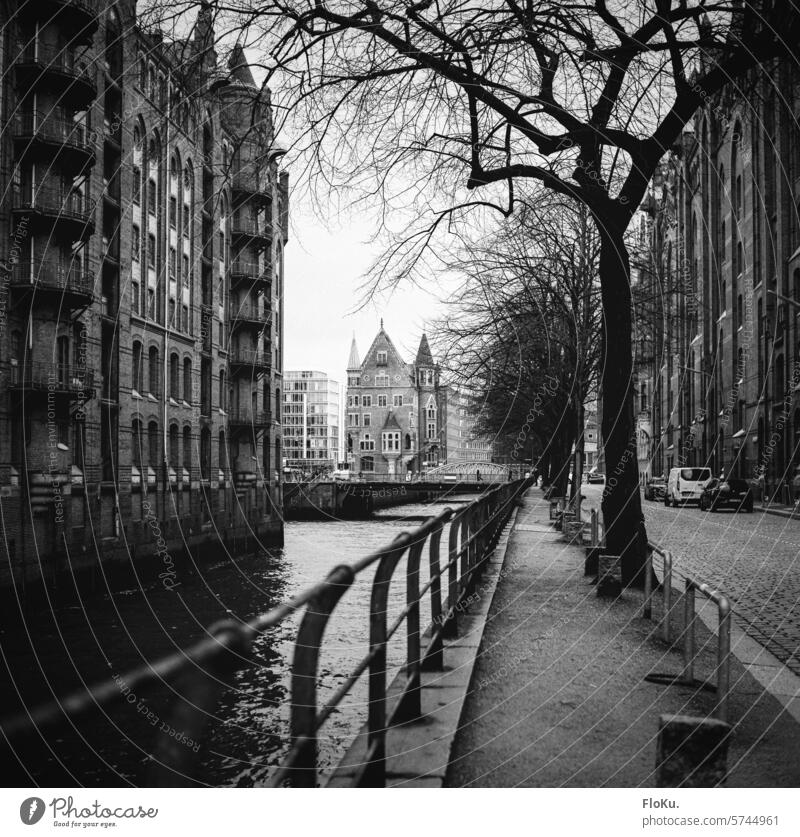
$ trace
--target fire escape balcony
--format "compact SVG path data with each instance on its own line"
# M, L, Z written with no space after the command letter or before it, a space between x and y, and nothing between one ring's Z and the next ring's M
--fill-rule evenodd
M253 246L259 249L264 249L271 245L272 238L272 232L271 225L267 223L259 223L252 219L237 217L235 215L231 225L231 232L234 239L239 245Z
M18 300L30 299L33 304L43 299L54 300L59 306L72 310L86 307L93 302L94 273L81 270L72 265L64 265L50 259L41 259L14 264L10 279L10 287Z
M241 171L234 174L231 180L234 198L244 199L253 198L265 203L268 203L271 199L271 190L269 181L267 177L259 171L249 172Z
M231 373L235 375L258 373L268 371L270 367L270 358L265 352L257 350L250 350L236 349L231 351L229 358L229 364L231 369Z
M65 34L70 42L80 45L91 45L94 35L98 28L97 0L37 0L37 2L23 2L18 5L18 14L20 19L33 21L42 20L51 23L56 23L61 31Z
M9 391L23 393L28 397L36 395L47 397L51 394L72 400L84 400L94 395L94 372L84 366L53 362L39 362L31 361L19 362L11 361L9 369Z
M18 44L16 58L14 63L16 84L20 92L41 84L47 88L48 93L56 94L61 105L83 110L96 98L97 88L91 60L87 58L76 59L72 46L62 47L34 42L25 44Z
M77 192L46 184L34 189L15 189L13 208L15 214L25 216L33 216L34 221L41 225L63 229L74 241L87 239L94 232L94 214L86 197Z
M235 289L239 286L270 289L271 285L271 274L269 266L260 267L258 263L249 262L235 258L231 263L229 270L229 276L231 289Z
M233 329L242 328L250 328L260 332L264 330L270 322L271 318L269 313L255 305L243 305L234 312L231 325Z
M13 134L17 158L24 156L46 157L49 161L68 166L72 172L77 173L92 166L95 161L95 152L94 145L84 124L75 122L54 113L32 112L16 114L13 124Z
M234 408L228 411L228 421L230 429L249 429L258 431L267 429L271 424L271 414L266 411L254 411L250 408Z

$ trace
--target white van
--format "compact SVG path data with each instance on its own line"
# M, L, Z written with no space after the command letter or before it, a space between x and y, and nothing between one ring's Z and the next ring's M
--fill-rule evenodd
M665 506L672 505L676 508L679 503L694 502L699 503L704 487L712 478L711 468L705 467L685 467L670 469L664 501Z

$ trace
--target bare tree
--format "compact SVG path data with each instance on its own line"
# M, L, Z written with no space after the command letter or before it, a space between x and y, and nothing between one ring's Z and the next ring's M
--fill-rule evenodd
M475 206L513 212L516 184L533 180L588 207L601 238L600 275L606 341L601 383L604 456L617 481L602 499L609 551L623 556L624 581L640 580L646 544L635 453L632 366L630 260L624 236L658 164L697 108L735 77L740 78L781 53L791 53L799 34L797 0L779 3L738 0L596 0L586 3L531 0L487 0L478 4L462 0L284 0L231 0L219 6L220 15L244 45L261 47L277 110L300 118L319 182L391 199L409 214L431 212L431 224L405 239L406 245L424 245L444 223ZM414 275L420 252L399 248L401 271L384 267L379 278Z
M498 442L512 462L537 458L544 481L560 494L565 493L568 475L573 464L572 496L576 498L582 477L584 406L590 394L595 392L601 352L601 323L598 280L599 240L585 207L538 188L493 235L465 243L447 266L464 278L449 304L446 314L430 329L449 375L457 377L474 395L473 411L477 417L476 430Z

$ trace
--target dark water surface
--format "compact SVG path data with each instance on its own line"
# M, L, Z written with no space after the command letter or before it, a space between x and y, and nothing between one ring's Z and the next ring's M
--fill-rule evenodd
M219 619L247 620L306 589L339 563L351 563L448 506L457 507L472 497L454 497L446 503L402 506L378 512L370 521L287 522L284 547L224 560L179 573L180 586L168 591L158 580L121 585L101 579L95 591L78 597L63 590L53 595L47 607L27 614L23 623L9 621L0 634L3 713L37 705L80 686L115 676L124 684L124 672L184 648L202 638L207 627ZM236 673L209 723L210 734L202 749L204 782L211 785L251 785L263 783L288 748L289 677L294 637L300 616L296 616L256 639L252 665ZM100 711L90 720L25 744L22 777L42 785L148 785L158 727L169 726L173 687L165 685L141 695L127 694L128 701L110 712ZM320 659L318 698L322 704L368 651L368 602L373 569L361 575L341 600L327 628ZM364 677L320 732L320 765L323 771L335 764L344 747L366 718L366 683ZM390 621L405 603L404 570L400 565L391 590ZM389 682L403 662L405 631L401 629L389 651ZM422 584L427 581L427 561L423 561Z

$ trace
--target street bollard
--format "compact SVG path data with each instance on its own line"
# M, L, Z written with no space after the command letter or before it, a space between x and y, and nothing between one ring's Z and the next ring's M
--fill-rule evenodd
M652 586L653 564L653 550L648 546L646 552L644 588L644 597L643 618L650 620L652 616Z
M664 566L664 578L663 582L664 588L663 596L664 608L664 621L663 625L664 637L665 642L671 643L671 623L670 616L671 612L672 586L672 555L670 551L663 552Z
M591 511L591 545L593 549L599 547L599 537L598 514L597 510L594 507Z

